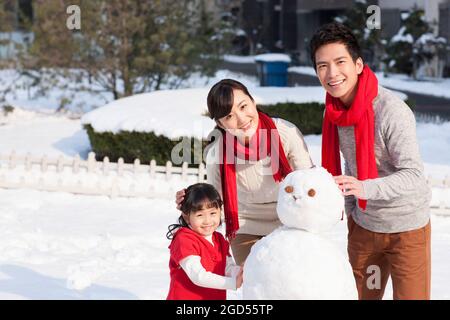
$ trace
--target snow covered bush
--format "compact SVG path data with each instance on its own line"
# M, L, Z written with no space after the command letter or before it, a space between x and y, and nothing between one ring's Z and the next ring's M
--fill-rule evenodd
M116 162L121 156L126 163L131 163L136 159L140 159L141 163L149 163L153 158L160 165L165 165L167 161L172 161L171 156L172 150L184 139L190 142L190 159L189 163L194 163L195 145L197 144L202 146L203 151L210 141L203 139L201 140L194 137L181 137L177 139L153 132L133 131L121 130L117 132L106 131L102 132L96 132L90 124L83 124L88 134L92 149L96 154L97 160L101 160L106 156L111 161ZM295 124L301 130L303 134L320 134L324 109L324 105L319 103L314 102L312 103L280 103L273 105L262 105L258 107L263 111L267 112L270 116L282 118ZM208 116L204 114L205 119Z
M417 72L422 65L432 60L436 56L440 58L445 51L446 41L444 38L434 36L430 24L425 20L423 10L419 10L415 8L410 12L403 15L401 27L397 33L391 38L386 47L386 54L384 61L388 71L408 74L413 75L416 79Z

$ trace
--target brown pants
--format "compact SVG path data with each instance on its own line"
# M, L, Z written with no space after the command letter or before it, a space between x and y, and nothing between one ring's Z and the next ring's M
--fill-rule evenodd
M388 278L392 276L393 292L393 299L399 299L430 300L431 267L431 254L430 250L431 238L431 228L430 221L425 227L415 230L398 233L378 233L369 231L359 226L349 216L348 223L348 253L356 281L359 299L364 300L382 299Z
M242 265L249 254L252 246L259 240L264 236L253 235L249 234L237 234L235 238L231 242L231 247L233 256L237 265Z

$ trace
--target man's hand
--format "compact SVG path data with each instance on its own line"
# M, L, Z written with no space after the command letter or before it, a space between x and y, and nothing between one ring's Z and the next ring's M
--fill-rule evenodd
M176 198L175 203L176 201L177 209L180 210L181 208L181 202L184 200L185 192L186 189L182 189L182 190L176 192Z
M364 190L362 181L359 180L354 177L350 176L340 175L342 176L338 176L334 177L335 181L338 185L338 186L343 193L344 196L353 195L358 199L367 200Z

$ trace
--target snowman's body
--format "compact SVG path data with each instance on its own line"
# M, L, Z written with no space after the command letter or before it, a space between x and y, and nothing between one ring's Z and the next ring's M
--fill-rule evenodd
M280 186L277 209L278 214L283 225L270 234L259 241L253 246L244 267L243 299L358 299L354 276L348 260L334 244L320 234L328 230L341 220L344 201L341 193L330 174L323 168L312 169L295 171L288 175Z

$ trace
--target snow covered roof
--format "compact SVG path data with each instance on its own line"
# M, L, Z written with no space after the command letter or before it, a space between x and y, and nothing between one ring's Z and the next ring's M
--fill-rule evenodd
M113 101L102 107L94 110L84 115L81 120L83 124L90 124L96 132L113 132L126 131L153 132L158 135L163 135L169 138L174 139L184 136L200 138L206 138L215 126L215 122L206 116L207 110L206 100L209 88L196 88L194 89L168 90L155 91L150 93L141 94ZM275 87L250 87L249 90L257 104L274 104L282 102L293 102L297 103L314 102L324 103L325 92L321 86L314 87L289 87L285 88Z

